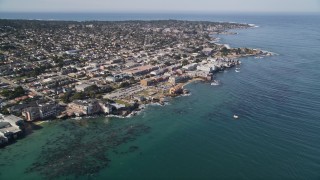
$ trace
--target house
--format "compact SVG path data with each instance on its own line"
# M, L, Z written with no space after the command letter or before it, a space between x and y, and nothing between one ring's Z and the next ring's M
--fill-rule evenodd
M82 84L75 86L76 91L78 92L82 92L87 90L91 85L87 84Z

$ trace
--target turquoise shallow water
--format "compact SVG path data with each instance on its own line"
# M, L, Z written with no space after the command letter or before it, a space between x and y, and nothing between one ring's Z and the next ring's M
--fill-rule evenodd
M280 55L260 59L248 58L242 59L241 72L237 73L232 69L216 75L222 83L221 87L203 83L194 83L187 86L193 95L175 98L166 106L150 106L139 115L129 119L102 118L46 123L44 128L10 146L0 150L0 179L37 179L53 177L59 173L64 173L63 180L65 177L81 179L95 178L104 179L175 179L179 178L204 179L320 179L320 80L319 50L320 44L320 16L312 15L275 16L271 15L223 16L202 16L202 20L211 20L245 22L257 24L259 28L235 31L240 33L234 36L221 36L221 41L235 47L255 47L274 52ZM201 19L201 16L180 16L176 18ZM94 167L91 173L84 173L80 170L90 167ZM239 120L233 120L233 114L240 115ZM63 169L69 170L66 174Z

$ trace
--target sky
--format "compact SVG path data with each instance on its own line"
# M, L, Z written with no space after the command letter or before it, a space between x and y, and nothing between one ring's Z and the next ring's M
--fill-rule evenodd
M320 0L0 0L0 12L206 12L249 12L272 12L284 13L297 12L305 12L309 13L320 12Z

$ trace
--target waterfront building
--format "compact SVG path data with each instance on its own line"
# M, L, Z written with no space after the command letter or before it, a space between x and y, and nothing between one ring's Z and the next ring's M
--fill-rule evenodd
M38 120L40 119L40 115L39 108L37 107L27 107L29 108L25 108L22 113L22 114L26 119L28 121L33 121Z
M15 139L16 139L21 135L22 131L18 125L21 124L21 125L23 124L23 120L21 118L11 115L9 116L0 116L0 145L4 145L3 144Z
M41 120L42 119L46 119L50 117L54 117L58 114L57 113L58 104L54 103L50 103L46 104L40 104L38 108L39 108L39 112Z
M189 64L182 67L184 69L190 71L196 70L196 69L198 65L197 63L191 63L193 64Z
M36 106L25 108L22 113L22 115L27 119L25 120L30 121L41 120L46 119L50 117L55 117L57 114L58 104L54 103L42 103L44 104L39 104Z
M99 106L100 106L103 113L107 114L111 114L113 112L113 108L114 108L111 104L107 103L99 102Z
M72 113L76 115L77 116L86 115L90 115L101 112L101 108L97 100L90 99L88 100L79 100L73 101L73 102L68 104L68 109L69 113Z
M169 76L168 82L172 84L173 85L178 84L176 83L181 83L186 82L189 78L189 76L171 76L170 78Z
M191 72L187 72L187 75L192 78L198 78L196 77L200 78L210 81L213 79L213 75L214 74L203 71L191 71L193 72L189 71Z
M197 66L197 70L202 71L209 73L215 72L217 69L217 67L215 65L211 64L205 64Z

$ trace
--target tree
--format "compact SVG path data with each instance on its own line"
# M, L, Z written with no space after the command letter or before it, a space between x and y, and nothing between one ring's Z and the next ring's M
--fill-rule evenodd
M200 59L196 59L195 62L196 63L198 63L202 61Z
M186 59L182 61L182 65L184 66L188 64L189 64L188 59L187 61Z
M180 60L181 58L181 56L179 55L175 55L174 58L176 60Z
M121 88L128 87L130 84L126 81L124 82L122 82L119 87Z
M96 97L96 93L94 91L90 91L88 94L90 98L95 98Z
M227 56L229 54L230 50L225 47L224 46L221 50L222 56Z
M0 113L4 115L9 115L10 114L7 108L9 107L5 106L0 109Z
M14 93L17 97L20 96L24 95L25 93L24 89L20 86L19 86L14 89Z
M61 100L65 103L69 103L70 102L70 98L72 94L71 94L70 90L69 92L67 92L62 96Z
M11 99L25 95L25 90L20 86L16 87L14 90L10 90L6 89L1 92L1 95L7 98L7 99Z
M164 64L167 66L170 66L172 64L168 61L167 60Z
M98 86L94 84L95 85L93 85L89 87L88 87L86 91L89 92L96 92L100 89L99 88Z
M73 100L71 101L76 100L83 100L85 98L85 94L82 92L79 92L75 93L72 97L71 95L70 100Z

